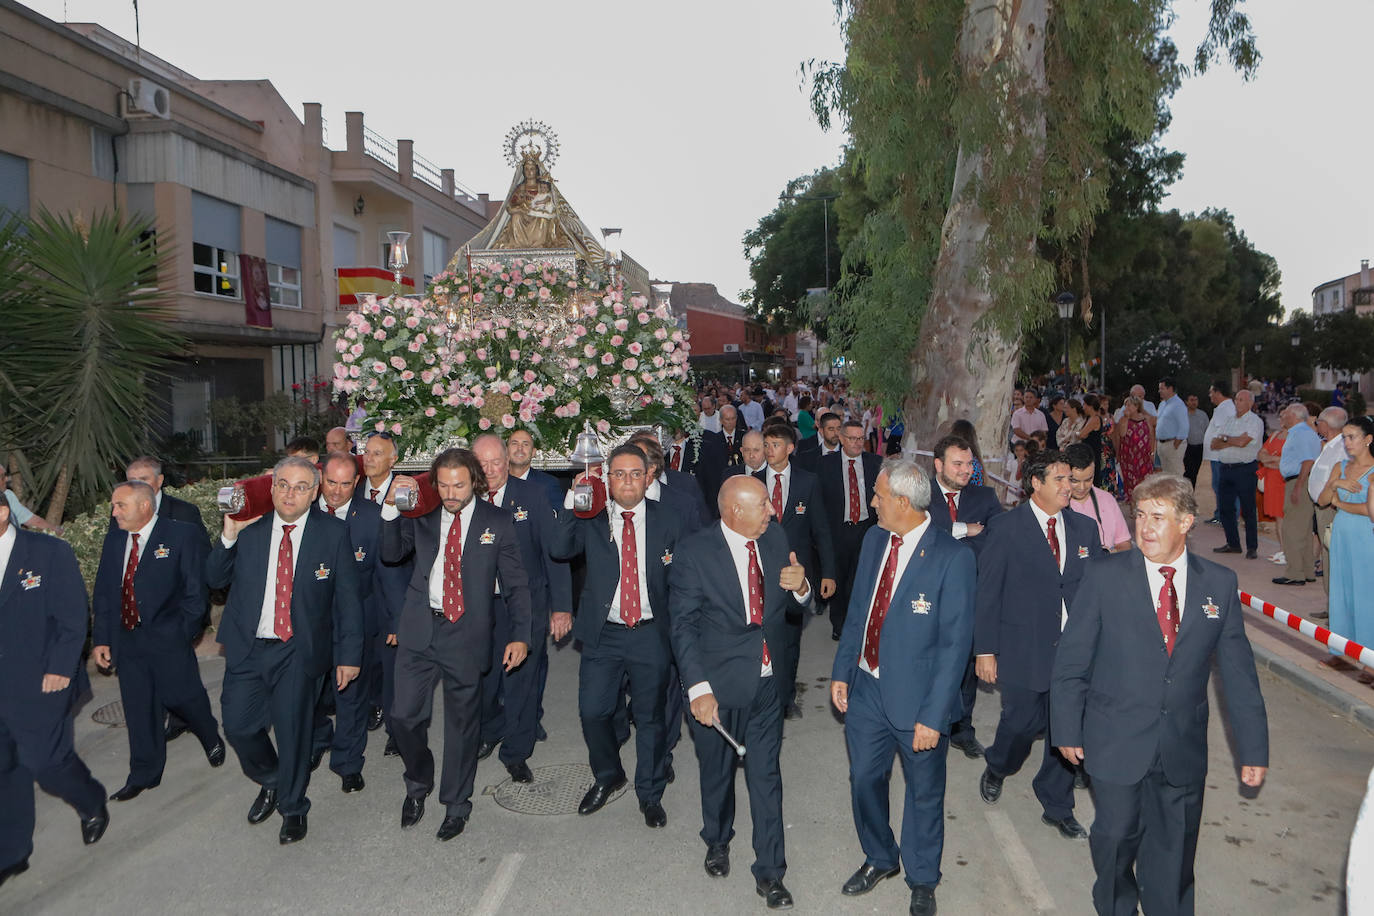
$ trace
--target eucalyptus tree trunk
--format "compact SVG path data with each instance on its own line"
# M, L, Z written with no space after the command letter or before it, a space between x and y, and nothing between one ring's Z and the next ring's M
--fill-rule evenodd
M63 465L57 477L44 521L53 526L58 526L62 524L66 504L71 487L72 479L71 469L69 465Z
M1023 336L1018 323L989 321L996 305L989 281L993 271L1013 267L1009 262L1036 258L1036 239L1033 232L996 252L989 244L990 215L985 201L998 199L998 206L1033 207L1038 214L1046 119L1039 101L1046 89L1044 53L1049 0L967 0L959 55L964 80L977 83L996 65L1006 76L994 81L1009 141L1033 144L1032 168L1011 187L985 188L987 162L1001 152L995 148L960 146L929 303L922 321L921 334L909 358L911 391L904 404L908 448L929 448L950 419L968 418L977 430L982 454L991 460L1004 454L1011 412L1010 397L1019 364ZM1014 273L1025 273L1019 264Z

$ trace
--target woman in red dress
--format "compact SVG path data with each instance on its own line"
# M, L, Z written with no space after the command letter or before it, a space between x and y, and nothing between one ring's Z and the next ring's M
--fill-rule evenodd
M1144 412L1140 398L1132 396L1125 399L1123 419L1113 427L1112 434L1116 450L1118 467L1123 483L1123 491L1117 497L1123 501L1130 502L1135 486L1154 470L1155 438L1153 428Z

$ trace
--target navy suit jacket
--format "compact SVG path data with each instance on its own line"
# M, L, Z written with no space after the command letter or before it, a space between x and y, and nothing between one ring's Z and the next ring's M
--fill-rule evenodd
M834 538L848 520L845 511L845 495L848 488L847 466L843 459L843 449L822 457L817 464L818 468L817 475L827 520ZM876 512L870 505L877 477L881 471L882 459L870 452L862 452L859 459L862 478L860 482L867 511L866 525L871 526L876 523Z
M206 548L209 549L209 539L200 510L193 504L170 495L164 490L161 495L161 499L157 511L159 517L168 518L197 526L202 532L206 532Z
M620 553L611 533L610 524L623 524L617 514L613 522L605 511L591 518L578 518L572 510L559 510L553 545L553 556L566 559L585 553L586 577L571 635L587 646L596 646L608 618L620 577ZM643 551L646 583L641 583L642 597L647 596L650 611L659 622L654 626L665 647L669 645L670 602L668 584L670 567L676 562L677 548L685 533L684 521L681 515L669 506L645 499L645 545L638 545ZM608 512L618 513L621 509L613 502L607 502Z
M698 521L697 528L704 525L711 519L711 514L699 482L691 473L667 469L663 472L667 475L668 489L673 490L692 505L692 510Z
M206 604L205 561L208 550L205 528L158 516L145 544L134 577L134 590L142 633L158 644L183 647L199 634ZM92 595L93 619L92 644L110 646L117 665L119 648L118 635L125 632L121 624L122 590L125 567L124 550L130 534L117 527L105 537Z
M537 621L532 620L532 630L539 631L548 629L550 613L572 611L570 567L554 559L551 552L555 537L556 517L541 483L508 477L502 506L511 516L530 590L532 613Z
M683 683L688 688L707 681L720 707L748 709L758 691L764 639L771 643L776 677L778 655L786 638L786 610L798 604L794 595L778 585L781 569L788 565L788 540L779 526L770 525L757 540L764 590L763 626L748 624L747 605L725 535L718 522L686 538L679 547L670 576L672 620L672 645Z
M1062 573L1057 569L1049 543L1027 501L989 521L987 543L978 556L978 578L974 655L997 655L997 681L1040 692L1047 691L1055 655L1061 636L1062 606L1070 607L1091 558L1101 555L1096 525L1085 517L1066 508L1058 516L1064 520L1067 549Z
M832 537L820 495L818 482L814 474L789 463L789 468L785 473L789 476L787 497L781 517L773 520L783 528L791 551L795 551L805 568L809 580L818 583L819 578L835 579L836 575ZM753 475L767 486L768 467ZM819 558L820 576L816 576L815 559Z
M1003 508L994 491L987 486L969 485L961 490L958 499L959 522L983 524L985 529L976 536L960 539L973 550L975 555L979 554L987 542L988 536L987 524L992 517L1002 514ZM932 523L947 532L951 532L953 521L949 513L949 506L938 484L932 481L932 488L930 512Z
M1244 624L1235 572L1188 552L1186 595L1180 595L1181 622L1172 656L1165 649L1141 551L1134 549L1096 559L1089 565L1073 603L1054 666L1051 690L1051 733L1057 746L1084 747L1084 764L1091 775L1116 784L1132 784L1142 779L1158 754L1170 785L1202 784L1207 770L1208 683L1214 662L1221 674L1232 742L1241 765L1268 766L1267 717Z
M960 687L972 644L977 580L976 561L971 550L933 523L925 530L900 580L896 584L880 633L878 686L886 716L895 727L911 733L918 722L943 733L963 715ZM832 680L852 685L861 675L859 667L872 600L892 532L874 527L864 537L847 615L832 669Z
M359 599L363 609L364 629L366 635L370 637L378 633L384 618L383 600L379 588L378 578L384 568L380 561L380 507L365 498L358 497L355 490L355 496L350 500L347 515L343 520L347 529L353 558L358 575Z
M303 660L309 676L323 676L334 666L361 667L364 630L360 583L347 526L312 505L306 516L299 552L295 557L291 609L292 644ZM216 539L206 562L206 580L211 589L232 586L217 635L230 665L239 663L248 655L256 635L270 567L275 568L276 558L269 556L274 515L269 513L241 530L233 546L226 549L221 538Z
M462 660L475 665L478 672L489 669L493 640L531 644L531 609L529 588L511 513L480 498L475 500L471 522L463 532L462 569L464 615L477 622L479 632L489 634L487 641L466 647ZM401 517L383 522L381 544L383 562L399 563L413 556L414 565L398 625L398 646L419 652L431 646L434 617L429 598L430 576L441 543L442 505L418 518ZM494 600L498 574L510 631L496 634Z
M720 487L728 468L742 463L739 453L739 447L747 430L741 420L737 425L733 435L728 438L723 432L703 431L701 438L700 452L696 472L708 507L715 505Z
M700 494L700 489L689 477L686 483L672 482L665 486L660 482L658 502L668 508L682 520L684 534L691 534L708 523L710 517L705 511L705 504Z
M52 536L24 531L11 520L9 526L17 535L6 569L0 572L0 710L9 724L47 730L69 713L77 692L78 676L86 633L88 605L85 588L74 552L66 542ZM67 689L48 694L40 692L44 674L54 674L74 679Z
M563 496L567 488L561 484L558 478L540 469L530 468L528 475L528 479L522 482L535 484L542 487L546 498L550 506L557 506L562 504Z

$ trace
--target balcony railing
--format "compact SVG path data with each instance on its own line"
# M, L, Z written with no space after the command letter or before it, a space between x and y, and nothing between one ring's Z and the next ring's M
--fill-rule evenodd
M437 190L443 191L441 170L434 163L417 154L413 154L413 173L416 178Z
M398 154L396 144L364 125L364 152L368 155L387 165L394 170L398 168Z

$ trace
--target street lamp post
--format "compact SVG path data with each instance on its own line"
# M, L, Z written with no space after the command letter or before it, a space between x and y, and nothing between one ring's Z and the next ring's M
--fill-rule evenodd
M1070 337L1070 321L1073 317L1076 299L1072 293L1065 291L1056 296L1055 301L1059 316L1063 320L1064 336L1064 355L1065 393L1067 394L1070 387L1071 374L1069 361Z
M780 195L780 199L799 201L821 201L823 205L823 251L825 286L826 291L830 291L829 243L828 220L828 202L836 199L839 195Z

